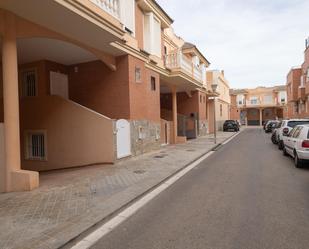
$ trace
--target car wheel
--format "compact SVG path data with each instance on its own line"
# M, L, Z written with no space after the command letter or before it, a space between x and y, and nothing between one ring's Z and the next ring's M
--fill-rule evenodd
M283 149L283 154L284 156L288 156L289 154L287 152L285 146Z
M271 140L273 144L277 144L276 137L275 135L272 135Z
M296 152L294 152L294 163L296 168L302 168L302 162L299 158Z
M279 140L278 145L278 149L281 150L284 148L284 145L282 140Z

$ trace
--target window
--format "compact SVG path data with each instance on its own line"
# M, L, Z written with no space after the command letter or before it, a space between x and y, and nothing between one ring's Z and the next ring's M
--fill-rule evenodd
M295 103L294 106L293 110L294 108L294 114L298 114L299 110L299 106L298 103Z
M304 78L302 75L300 78L300 88L303 88L304 86Z
M250 97L250 104L254 105L258 104L258 98L256 97Z
M293 128L298 125L307 124L309 124L309 121L288 121L287 126Z
M168 47L164 46L164 55L167 55L167 48Z
M37 80L35 68L31 70L27 70L22 72L22 96L27 97L33 97L37 95Z
M202 96L200 94L200 103L202 103Z
M222 111L223 113L223 108L221 103L220 105L220 114L221 118L223 114Z
M286 103L287 96L287 92L285 91L280 91L279 93L279 97L280 103Z
M156 91L156 78L152 76L151 79L151 89L152 91Z
M290 137L292 137L297 129L297 127L295 127L290 131L289 136Z
M141 81L141 68L137 67L135 67L135 82L140 83L141 83L142 79Z
M30 131L26 132L26 151L25 156L26 154L26 159L33 160L46 160L46 133L41 131Z
M237 95L237 104L240 105L244 105L245 103L244 104L245 100L245 96L243 95Z
M302 128L303 127L297 127L295 131L292 136L294 138L298 138L301 132Z
M206 103L206 97L204 95L203 100L203 102Z

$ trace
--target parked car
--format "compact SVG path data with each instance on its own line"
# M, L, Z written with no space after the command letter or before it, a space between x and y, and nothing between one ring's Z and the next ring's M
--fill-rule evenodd
M264 132L266 130L266 126L269 125L267 124L273 120L267 120L263 122L263 126Z
M303 166L306 161L309 162L309 124L305 124L307 125L298 125L293 128L289 134L283 136L283 142L284 146L283 149L283 153L285 156L289 155L294 158L294 163L297 168L299 168Z
M265 127L265 132L268 133L272 132L276 127L279 122L280 121L274 120L276 121L271 121L267 122L266 126Z
M238 123L234 120L226 120L223 125L223 131L233 131L237 132L239 131L239 127Z
M288 135L293 128L298 125L307 124L309 124L309 119L291 119L289 120L283 120L283 121L280 128L278 128L278 147L281 151L282 150L284 146L283 141L283 135Z
M276 126L272 131L272 133L271 140L273 144L278 144L279 139L278 136L278 130L281 126L283 121L279 121L276 125Z

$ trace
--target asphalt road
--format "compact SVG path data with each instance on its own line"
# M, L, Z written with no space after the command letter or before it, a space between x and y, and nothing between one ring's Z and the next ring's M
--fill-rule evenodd
M92 249L168 249L172 248L183 249L295 249L309 249L309 167L302 169L295 169L292 158L286 158L270 141L269 135L264 134L261 129L248 129L207 159L168 189L158 196L129 219L99 241Z

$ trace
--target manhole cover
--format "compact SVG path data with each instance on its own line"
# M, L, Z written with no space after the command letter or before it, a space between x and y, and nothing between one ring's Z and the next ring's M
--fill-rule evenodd
M155 156L153 157L155 158L163 158L167 155L157 155Z
M136 174L143 174L147 171L141 170L137 170L133 172Z
M197 150L191 149L186 150L189 152L193 152Z

